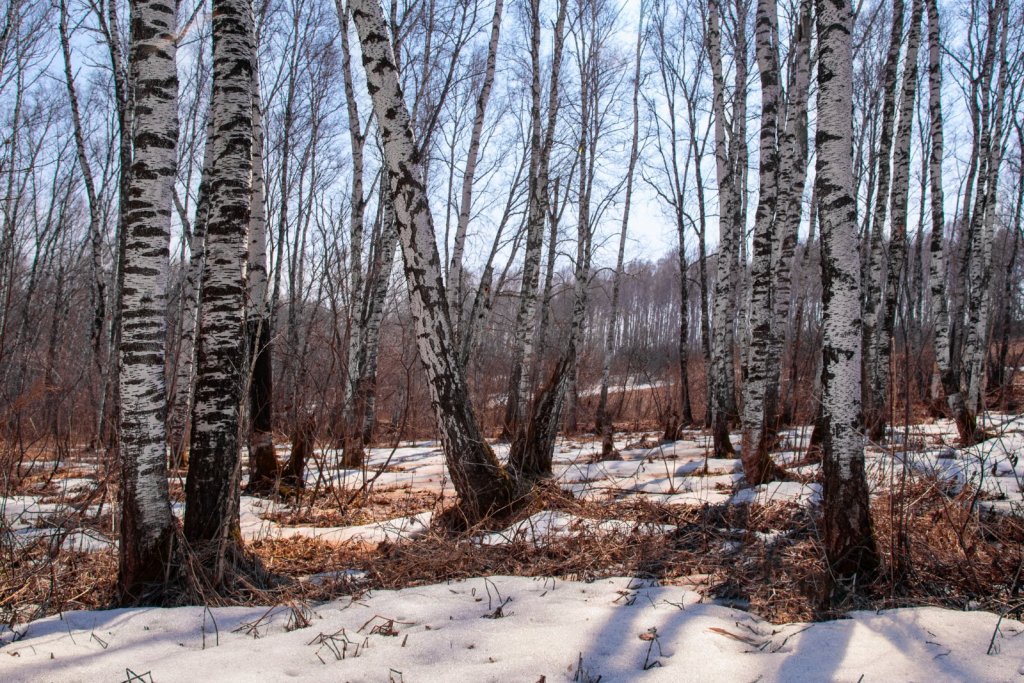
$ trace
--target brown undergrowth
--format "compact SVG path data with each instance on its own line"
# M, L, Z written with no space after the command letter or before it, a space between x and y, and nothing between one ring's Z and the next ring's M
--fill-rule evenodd
M516 515L465 530L453 530L451 515L440 514L426 536L400 543L336 544L308 538L262 539L246 546L251 558L272 581L238 590L228 600L198 600L207 604L277 604L320 601L373 589L394 589L487 575L555 576L577 581L622 575L643 577L700 591L706 599L746 609L777 623L832 618L846 610L928 605L1019 613L1024 562L1024 524L1018 516L987 516L976 512L976 494L970 489L952 493L935 481L918 479L907 483L899 497L884 491L873 501L873 517L885 571L872 585L862 586L854 601L835 609L824 606L828 576L815 512L792 504L737 506L672 506L639 501L599 502L579 500L551 484L543 485L527 506ZM0 613L7 624L70 609L92 609L112 604L117 555L113 549L88 554L60 552L40 541L27 545L19 558L0 569ZM623 519L633 526L616 532L599 532L583 526L567 537L486 546L477 537L543 510L558 510L589 519ZM676 530L666 534L649 534L641 528L645 524L672 525ZM364 571L365 577L355 582L344 570Z
M282 507L262 514L262 518L285 526L313 526L324 527L364 525L405 516L410 516L435 509L438 504L438 498L435 494L406 487L375 488L369 493L356 496L345 490L334 493L321 491L304 493L301 497L286 508Z

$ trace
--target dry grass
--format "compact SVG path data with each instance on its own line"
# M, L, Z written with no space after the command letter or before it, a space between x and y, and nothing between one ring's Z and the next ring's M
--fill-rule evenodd
M872 585L861 586L854 601L835 608L827 605L829 582L816 513L793 504L738 506L673 506L634 500L603 502L576 499L552 483L542 485L521 511L463 531L449 508L434 515L435 523L425 538L394 544L329 543L308 538L268 539L251 543L225 589L213 590L204 578L200 560L184 551L182 577L172 604L279 604L328 599L369 589L393 589L485 575L552 576L584 581L612 575L631 575L698 589L708 598L741 607L777 622L831 618L842 610L924 605L987 609L1002 613L1020 609L1024 559L1024 522L1019 517L978 515L975 490L951 492L932 479L910 479L897 496L885 490L873 500L873 518L884 570ZM9 624L69 609L99 608L113 604L117 562L114 548L86 554L63 551L59 544L37 539L20 548L0 529L0 617ZM431 494L403 490L379 491L339 512L335 497L322 490L291 511L277 514L279 523L354 525L436 509L440 502ZM556 510L595 520L617 519L634 523L632 529L611 532L582 528L570 537L487 546L472 541L480 533L500 529L542 510ZM357 585L343 574L306 580L309 575L361 569L367 577ZM676 530L668 534L646 534L641 524L672 525Z
M88 553L54 551L49 542L38 539L21 548L16 558L6 554L2 561L5 566L0 572L0 623L11 625L63 611L85 609L101 609L109 606L113 596L117 574L117 557L114 549Z
M342 491L336 495L324 491L303 493L301 498L286 508L281 508L265 513L262 518L286 526L315 526L322 527L355 526L380 522L399 517L410 516L435 509L439 501L436 495L407 487L374 488L368 495L359 495L348 505L338 505L337 500L345 502L352 496L349 491Z

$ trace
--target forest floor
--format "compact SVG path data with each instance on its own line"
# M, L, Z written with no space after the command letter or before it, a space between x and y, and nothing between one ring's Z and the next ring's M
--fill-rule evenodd
M707 435L688 431L679 441L660 443L654 434L630 433L617 442L621 460L594 461L600 444L588 438L559 440L553 476L518 515L469 530L453 531L447 511L454 499L436 443L418 442L370 450L365 469L340 469L338 452L319 449L309 465L305 492L274 498L242 497L241 526L250 550L277 587L231 601L211 599L206 607L107 610L116 574L116 543L111 502L116 491L107 464L75 452L60 462L37 460L0 503L0 680L187 680L199 675L217 680L483 681L758 680L1020 680L1024 673L1021 583L1024 577L1024 416L988 415L984 426L993 437L970 449L954 448L955 429L945 421L895 428L884 446L868 448L868 472L883 574L840 607L828 606L828 583L818 527L819 467L804 456L810 430L785 431L774 456L790 480L746 488L739 460L710 458ZM181 498L182 480L173 477L172 495Z

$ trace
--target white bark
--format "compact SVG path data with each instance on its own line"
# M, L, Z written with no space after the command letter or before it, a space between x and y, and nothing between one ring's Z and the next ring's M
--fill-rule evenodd
M913 0L911 25L909 29L893 158L893 178L889 212L891 216L887 276L879 289L878 320L875 337L872 341L874 348L871 370L871 415L868 420L869 435L876 440L882 438L886 422L885 411L888 401L891 350L900 284L906 259L907 220L909 195L910 151L916 93L918 54L923 7L922 0Z
M127 204L122 207L126 229L121 310L122 328L119 356L121 496L122 501L119 590L125 599L139 599L145 584L161 581L170 560L173 523L170 508L166 471L165 430L166 391L164 365L166 346L165 321L172 194L175 175L178 126L175 27L175 6L162 0L136 0L131 4L133 31L130 57L136 112L132 142L134 150Z
M458 218L449 272L448 283L449 309L453 318L453 324L457 340L462 336L462 314L464 306L464 273L463 256L468 227L472 211L473 189L487 107L494 80L504 0L495 0L494 11L492 21L483 81L476 103L474 117L464 170Z
M368 85L379 126L407 278L420 358L428 377L432 407L436 416L450 474L467 516L474 518L510 504L511 481L480 434L468 397L464 375L455 350L432 218L421 177L420 156L413 138L410 117L403 98L384 16L377 0L352 0L352 16L360 38Z
M213 90L210 108L214 131L213 165L208 180L210 204L206 236L206 268L201 289L195 399L192 414L189 469L186 488L185 534L194 548L210 542L215 549L214 582L222 580L223 563L236 539L240 469L239 416L243 391L245 272L247 257L247 230L251 219L252 187L254 24L251 6L247 0L213 0Z
M715 151L719 201L719 244L713 302L712 363L708 380L711 385L715 448L716 455L725 456L733 451L728 435L728 421L733 402L732 358L735 320L734 286L738 265L735 253L740 229L735 223L739 213L734 206L741 199L736 196L737 185L734 176L726 126L725 103L725 84L723 72L721 42L721 15L719 0L708 0L709 18L706 36L712 71L713 83L712 113L715 123Z
M613 454L613 424L607 410L611 363L615 348L615 339L618 322L619 300L634 183L634 175L639 153L639 105L642 57L644 39L643 8L641 8L641 17L637 32L633 81L632 104L632 136L626 178L626 183L622 219L620 230L617 257L613 280L609 319L606 328L597 422L602 435L602 456L606 458ZM681 277L686 278L685 269ZM682 307L688 305L684 300Z
M827 426L823 451L824 545L830 566L836 578L850 580L873 572L878 563L871 529L868 493L864 467L864 441L860 432L861 380L861 344L860 281L852 166L852 91L851 8L848 0L817 0L818 58L818 104L816 184L821 230L823 297L823 412Z
M750 341L744 363L744 385L742 455L745 476L749 484L762 483L770 478L774 470L764 440L766 426L765 395L768 377L768 360L772 331L771 287L772 283L772 257L776 239L776 223L774 215L779 182L778 111L780 103L777 8L774 0L757 0L755 39L757 59L760 76L762 105L761 110L759 194L753 235L751 284L749 300L750 322Z

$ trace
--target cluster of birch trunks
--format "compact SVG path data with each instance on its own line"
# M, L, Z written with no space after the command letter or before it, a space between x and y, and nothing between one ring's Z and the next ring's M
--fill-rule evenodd
M922 404L953 419L964 445L986 437L977 420L991 396L1011 397L1020 282L1017 258L1024 191L1024 7L1006 0L958 0L940 9L937 0L852 3L847 0L385 0L285 1L25 0L8 4L0 21L0 205L0 434L16 474L35 439L67 452L74 440L118 455L120 489L120 594L125 601L159 600L184 551L197 553L216 587L244 557L237 521L246 451L250 494L303 487L305 460L318 438L339 450L339 467L360 467L383 414L399 437L407 420L423 419L438 438L466 521L515 508L550 471L556 437L563 428L580 429L585 395L604 458L615 458L615 379L644 371L651 387L673 384L653 403L667 439L687 428L709 428L717 457L740 457L750 486L789 476L769 455L803 385L822 463L824 541L833 574L854 584L878 570L863 449ZM657 233L674 247L657 266L626 256ZM172 514L168 473L187 466L183 525ZM511 444L507 462L499 461L485 438L497 433ZM273 435L292 437L292 458L279 461Z

